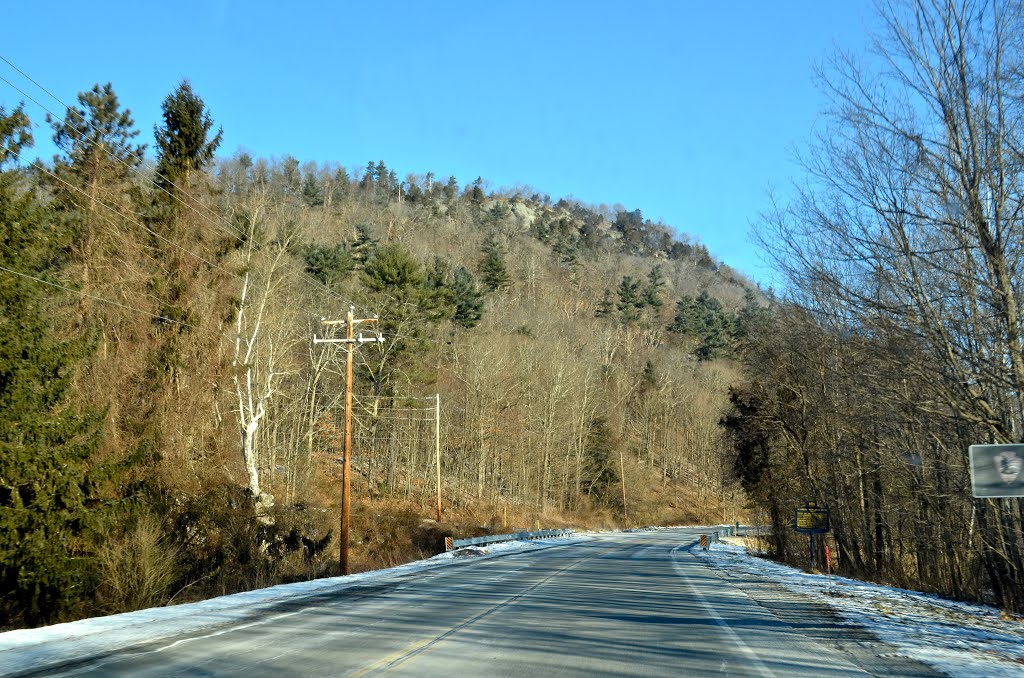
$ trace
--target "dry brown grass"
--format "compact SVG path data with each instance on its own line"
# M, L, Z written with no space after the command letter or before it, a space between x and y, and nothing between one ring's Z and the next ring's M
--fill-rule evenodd
M158 518L148 512L140 515L125 535L105 541L98 550L97 556L101 580L97 597L98 604L104 612L122 612L162 605L168 601L168 590L176 575L178 556L177 549L165 538L163 528Z

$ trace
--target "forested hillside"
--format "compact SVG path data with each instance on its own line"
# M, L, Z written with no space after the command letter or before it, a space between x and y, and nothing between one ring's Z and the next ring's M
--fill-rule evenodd
M398 176L380 160L357 169L246 155L217 156L221 135L200 96L185 81L164 101L151 152L110 84L96 85L50 123L59 155L31 162L29 122L23 105L0 112L2 240L0 538L3 626L29 625L189 599L337 571L344 386L344 347L312 340L344 335L336 323L353 307L366 341L355 348L352 545L357 570L436 553L445 534L567 524L588 526L731 519L740 502L727 485L719 421L728 406L728 387L736 381L735 348L760 308L754 289L700 246L643 217L642 211L582 205L523 188L491 190L481 178L462 186L454 177ZM444 513L439 524L435 514L438 445Z

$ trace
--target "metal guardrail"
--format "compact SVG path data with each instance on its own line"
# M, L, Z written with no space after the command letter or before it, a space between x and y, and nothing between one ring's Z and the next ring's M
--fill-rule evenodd
M566 536L574 534L574 529L569 528L565 529L543 530L532 532L523 532L499 535L493 535L471 538L452 540L452 549L466 546L486 544L510 541L548 538Z

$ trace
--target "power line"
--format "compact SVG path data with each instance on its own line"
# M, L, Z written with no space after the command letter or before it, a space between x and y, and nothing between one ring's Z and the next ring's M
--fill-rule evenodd
M167 323L189 328L202 332L201 328L186 322L172 319L156 314L128 305L84 292L18 271L0 265L0 270L27 279L96 301L104 303L151 317Z
M0 59L65 108L70 110L73 108L6 58L0 55ZM1 80L30 100L56 119L57 114L46 106L2 76L0 76ZM116 143L111 144L131 157L135 156L131 149ZM192 197L186 190L180 187L164 175L160 175L176 189ZM82 122L86 123L94 130L103 134L103 130L83 117ZM116 159L130 169L135 170L134 166L130 165L120 158L111 154ZM173 194L153 182L156 187L173 198ZM204 207L213 214L209 209Z
M133 217L126 214L109 205L101 200L92 198L83 190L66 181L37 163L33 162L29 165L35 168L72 190L92 200L109 211L133 223L158 239L194 257L203 263L234 277L241 279L239 275L228 270L158 233ZM13 153L11 149L5 146L6 150Z
M0 75L0 80L24 96L40 108L56 119L56 113L6 78ZM153 186L170 197L179 201L202 218L207 218L197 210L192 204L182 201L171 192L151 179ZM69 110L73 109L37 83L0 55L0 59L6 62ZM108 155L131 171L138 172L138 167L125 161L105 147L101 149ZM135 153L129 148L115 142L111 142L112 146L132 157L136 157ZM168 180L173 187L195 200L195 198L184 189L179 187L164 175L159 175ZM91 122L83 117L82 122L88 125L94 130L103 135L104 131ZM80 141L84 140L84 134L79 133L75 141ZM240 229L230 228L244 236ZM213 212L204 206L204 209L213 214Z
M152 179L148 181L156 188L183 205L209 224L238 236L245 242L250 239L249 235L240 229L229 224L223 220L211 209L203 206L207 214L200 213L193 203L202 205L198 198L163 175L159 175L165 179L179 192L192 200L188 201L162 187ZM339 295L304 271L294 269L302 278L320 292L325 292L346 305L353 305L352 301ZM1 54L0 59L68 110L72 108ZM1 80L30 100L55 118L57 114L2 76ZM104 146L102 150L109 156L133 172L140 173L139 167L126 162ZM112 145L130 156L134 156L131 149L113 142ZM94 130L102 134L104 131L90 121L83 118L83 122L87 124ZM78 141L82 140L85 135L79 134ZM287 261L284 266L292 268Z
M380 399L399 400L397 401L406 400L434 400L436 396L410 396L400 395L388 396L376 395L378 396L370 395L361 395L359 396L355 396L356 400Z
M187 201L159 184L151 178L147 180L155 188L187 208L207 223L240 238L242 242L252 241L248 233L224 220L211 209L202 205L198 198L163 175L158 175L167 180L177 191L191 199ZM285 261L284 266L291 269L305 282L321 293L325 292L345 305L356 305L350 299L343 297L304 271ZM1 54L0 59L65 108L71 110L70 106ZM0 80L27 98L40 108L56 118L56 113L6 78L0 75ZM131 164L112 152L108 147L102 145L101 150L107 155L131 171L138 174L142 171L137 165ZM427 337L415 337L407 335L392 335L396 338L425 342L441 346L445 342ZM131 149L113 141L111 145L131 157L136 157ZM32 163L38 168L69 187L84 193L45 169L37 163ZM187 252L184 247L170 241L135 221L140 226L159 238ZM105 131L83 117L81 121L102 135ZM206 263L226 272L225 269L203 260ZM84 140L84 134L78 133L78 141ZM197 211L196 204L203 207L204 212Z
M9 269L2 269L11 273L15 273L81 296L141 313L166 322L180 325L202 331L196 326L155 314L133 307L80 291L68 288ZM242 276L226 269L208 260L175 242L160 235L140 222L108 205L99 199L94 201L117 215L127 219L156 237L192 256L212 267L242 281ZM85 192L63 180L36 163L32 163L31 165L72 189L89 198ZM16 157L19 156L6 146L0 146ZM155 300L165 303L161 298L153 296Z
M183 321L179 321L132 306L114 301L55 283L15 270L0 266L0 270L32 280L86 298L134 312L168 323L201 331L199 327ZM127 219L158 238L170 244L195 257L201 261L230 275L238 276L209 261L185 248L153 231L137 220L119 211L100 200L94 201L117 215ZM85 192L62 179L37 163L29 164L61 183L83 195L89 197ZM20 155L7 145L2 145L4 149L20 161ZM154 296L159 301L164 301Z
M364 411L369 412L381 411L386 412L418 412L433 411L434 407L424 408L401 408L383 407L379 407L374 410L370 409L363 405Z

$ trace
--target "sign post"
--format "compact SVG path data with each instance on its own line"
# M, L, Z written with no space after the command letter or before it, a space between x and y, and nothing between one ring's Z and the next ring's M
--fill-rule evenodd
M830 513L828 507L819 507L815 501L807 501L804 506L795 510L794 527L796 532L810 534L810 569L814 569L815 548L814 539L815 534L823 534L830 531Z
M1024 444L1000 444L998 445L973 445L969 447L970 468L973 496L977 498L995 498L1024 497Z

